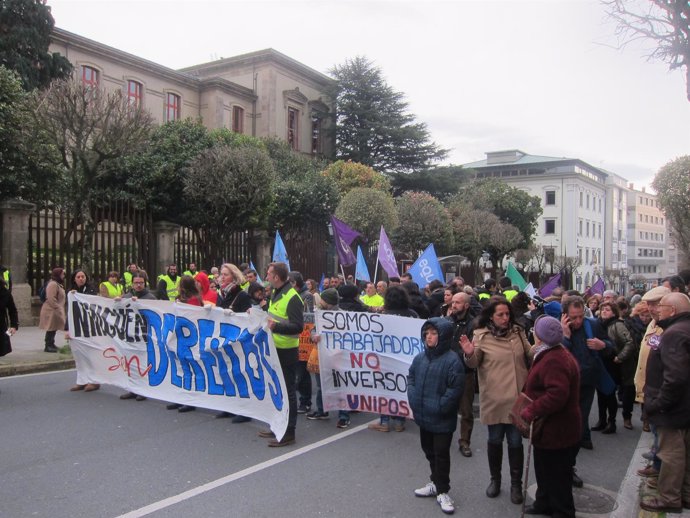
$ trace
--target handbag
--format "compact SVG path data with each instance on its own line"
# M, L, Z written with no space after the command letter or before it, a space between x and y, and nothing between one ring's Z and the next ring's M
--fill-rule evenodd
M314 346L312 349L309 356L307 364L307 369L309 373L317 374L320 372L319 361L318 351L318 347Z
M0 357L4 356L12 352L11 341L9 336L5 333L0 333Z
M509 414L509 418L519 431L524 438L530 438L530 424L521 417L521 411L534 401L523 392L522 391L514 403ZM544 418L538 418L532 421L532 427L531 438L536 439L540 437L542 432L544 422Z

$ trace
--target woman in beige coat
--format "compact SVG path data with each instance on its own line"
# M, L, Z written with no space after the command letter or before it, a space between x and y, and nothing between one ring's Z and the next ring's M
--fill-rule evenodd
M522 503L522 474L524 462L524 456L521 433L510 421L509 414L527 379L528 374L527 359L530 352L530 346L521 327L516 324L511 306L503 297L493 297L479 316L472 341L463 335L460 341L466 365L470 368L478 368L480 408L480 421L488 426L488 440L487 449L491 480L485 494L491 498L496 497L500 491L504 435L507 441L511 481L511 501L516 504Z
M65 273L63 268L54 268L51 274L51 278L46 287L46 300L43 304L40 314L39 328L46 331L45 338L45 345L44 352L56 353L58 350L55 344L55 338L57 331L62 331L65 327L66 317L65 313L66 297L64 286Z

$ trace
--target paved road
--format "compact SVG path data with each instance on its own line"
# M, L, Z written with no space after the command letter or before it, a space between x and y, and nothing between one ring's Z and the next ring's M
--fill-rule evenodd
M428 482L428 468L418 443L418 428L409 422L405 433L382 433L365 430L373 414L354 415L350 429L337 431L334 421L309 421L299 416L297 445L286 448L270 449L256 432L264 427L258 422L234 425L228 420L215 420L212 412L201 410L186 414L166 410L163 402L152 400L141 402L119 400L120 389L106 386L94 393L68 392L77 374L72 371L0 378L0 517L113 518L122 516L185 517L191 516L218 517L250 516L255 517L363 516L410 517L443 515L434 499L415 498L411 490ZM520 515L519 506L510 504L506 479L501 496L488 500L483 493L488 482L484 427L477 422L473 439L474 457L467 459L452 451L451 494L457 505L456 517L507 517ZM578 471L587 484L617 494L640 436L639 419L635 416L636 429L607 436L595 434L595 450L580 453ZM503 475L507 479L507 459Z

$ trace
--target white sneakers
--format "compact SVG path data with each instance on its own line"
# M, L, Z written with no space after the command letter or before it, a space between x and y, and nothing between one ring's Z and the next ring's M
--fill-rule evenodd
M421 497L431 497L437 495L436 485L432 482L430 482L423 487L417 489L416 488L414 492L416 496Z
M434 482L430 482L423 487L416 489L414 492L417 497L431 497L436 496L437 503L439 504L443 512L447 514L454 514L455 509L453 501L447 493L438 494Z
M445 514L453 514L455 510L454 504L452 500L447 493L442 493L437 496L437 501L440 506L442 510Z

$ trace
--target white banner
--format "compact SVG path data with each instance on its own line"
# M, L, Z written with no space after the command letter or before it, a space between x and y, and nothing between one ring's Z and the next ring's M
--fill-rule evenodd
M266 313L260 311L227 315L219 308L209 309L164 301L122 299L119 303L107 298L70 293L68 307L70 342L80 379L95 383L111 384L144 396L171 402L229 412L254 418L268 423L279 440L285 434L288 418L288 404L283 376L271 334L268 330Z
M420 333L424 320L383 314L339 311L316 311L316 332L320 335L319 348L319 360L324 410L352 410L393 415L412 418L407 398L407 377L412 360L423 348Z

